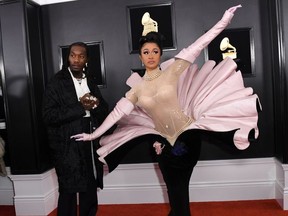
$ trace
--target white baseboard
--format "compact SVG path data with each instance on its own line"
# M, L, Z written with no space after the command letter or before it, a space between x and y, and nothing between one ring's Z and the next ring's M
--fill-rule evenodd
M14 193L12 181L6 176L4 177L0 176L0 205L13 205L13 199ZM10 173L10 169L8 166L6 169L8 176Z
M9 175L9 178L12 180L15 194L13 198L14 200L15 211L17 216L45 216L47 215L56 208L58 195L58 186L56 174L54 168L42 174L32 175Z
M273 199L275 196L275 162L274 158L262 158L260 159L252 159L230 160L204 161L199 162L195 169L190 182L190 187L191 201L216 201L239 200Z
M288 177L283 175L283 170L279 162L273 158L259 158L255 159L199 161L194 170L190 183L190 202L214 201L249 200L266 199L278 199L284 203L286 194L288 190L286 184L280 184L281 181L277 179L276 171L282 172L282 176L288 183ZM105 168L104 185L104 190L99 190L99 204L125 204L148 203L161 203L168 202L165 185L163 181L162 176L157 164L149 163L145 164L122 164L109 174ZM56 208L58 195L57 177L54 168L42 174L36 175L8 175L13 182L15 194L13 198L10 193L10 203L14 203L17 212L17 216L25 215L36 216L46 215ZM12 189L0 187L0 201L4 195L3 191L13 191ZM0 179L0 185L2 185L2 179ZM284 209L287 207L282 205ZM288 196L286 202L288 203Z
M212 161L199 161L193 172L190 184L190 200L194 202L205 201L245 200L264 199L271 199L275 198L275 160L272 158L262 158L260 159L222 160ZM137 164L125 165L123 164L111 173L106 175L104 179L104 190L99 192L99 201L103 204L107 204L146 203L160 203L167 202L166 188L162 178L160 170L156 164Z
M276 160L276 171L275 190L275 198L278 202L282 208L282 209L287 210L288 210L288 164L283 164Z

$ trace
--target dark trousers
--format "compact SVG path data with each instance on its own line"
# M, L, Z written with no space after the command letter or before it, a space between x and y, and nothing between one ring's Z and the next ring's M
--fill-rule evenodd
M97 187L97 182L94 173L92 154L91 150L93 149L90 142L86 142L81 146L86 149L84 149L85 154L84 157L86 161L87 169L88 172L87 175L88 180L86 192L78 192L79 200L79 216L95 216L97 212L98 208ZM77 193L61 192L59 194L57 212L57 216L77 216ZM83 130L88 133L90 132L90 122L89 118L84 118L83 123Z
M97 190L95 179L94 181L90 181L88 188L90 189L85 192L79 192L79 215L82 216L95 216L97 212L98 207ZM58 201L57 216L77 216L77 193L69 193L61 192L59 195Z
M165 140L161 141L165 146L162 152L158 157L159 166L164 180L166 184L170 207L171 209L169 216L190 216L189 188L189 184L193 169L197 162L199 158L201 147L201 141L200 136L197 131L186 131L179 136L173 147Z

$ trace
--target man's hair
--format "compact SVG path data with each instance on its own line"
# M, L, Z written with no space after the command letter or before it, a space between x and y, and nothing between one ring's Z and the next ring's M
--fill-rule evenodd
M72 43L71 45L69 45L67 53L67 57L66 55L65 60L63 63L63 68L67 68L66 69L70 66L69 59L70 52L72 47L75 46L79 46L85 48L87 58L89 59L89 50L87 44L86 44L83 42L76 42Z

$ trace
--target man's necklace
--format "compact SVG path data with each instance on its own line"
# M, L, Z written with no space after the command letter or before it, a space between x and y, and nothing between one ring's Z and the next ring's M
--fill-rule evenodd
M86 78L85 74L83 73L81 78L77 78L76 76L76 79L78 82L80 86L82 82L82 80Z

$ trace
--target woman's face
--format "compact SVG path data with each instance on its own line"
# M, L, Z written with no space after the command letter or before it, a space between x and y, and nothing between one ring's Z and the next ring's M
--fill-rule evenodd
M156 43L150 42L148 42L144 44L141 49L140 59L143 63L144 64L147 71L150 71L155 69L159 66L160 62L161 55L161 51L159 47Z

